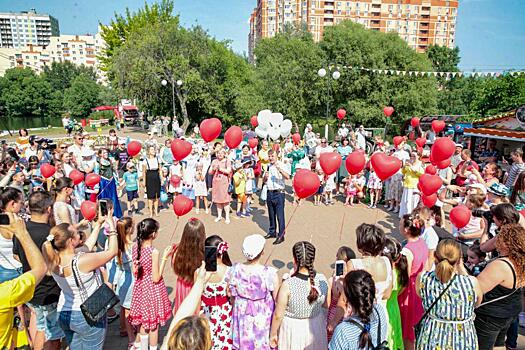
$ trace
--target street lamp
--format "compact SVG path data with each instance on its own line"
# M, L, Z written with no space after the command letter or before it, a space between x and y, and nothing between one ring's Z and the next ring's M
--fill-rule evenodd
M338 67L333 66L329 65L328 70L324 68L320 68L317 73L320 78L326 78L327 84L327 92L326 113L325 136L325 138L328 138L328 124L330 104L330 100L332 99L331 80L332 79L337 81L341 77L341 73L339 72ZM327 76L328 72L332 73Z
M176 112L175 93L175 83L179 86L179 88L182 84L182 80L177 80L174 84L173 80L172 83L172 100L173 116L174 120L176 117ZM168 85L168 81L166 79L162 79L161 84L164 87Z

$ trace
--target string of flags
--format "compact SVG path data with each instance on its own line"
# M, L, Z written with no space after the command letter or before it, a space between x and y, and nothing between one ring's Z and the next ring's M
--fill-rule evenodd
M494 78L502 76L509 76L516 77L525 74L525 71L517 71L495 72L481 72L475 71L453 72L445 72L423 71L410 71L390 69L378 69L355 66L343 66L338 68L349 69L363 71L371 73L396 76L405 76L426 77L424 76L444 77L448 79L452 78L461 77L492 77Z

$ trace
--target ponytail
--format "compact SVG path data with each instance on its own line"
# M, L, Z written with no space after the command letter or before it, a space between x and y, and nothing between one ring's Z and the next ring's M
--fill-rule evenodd
M439 280L443 283L447 283L452 276L455 270L455 265L460 261L461 257L461 249L458 242L451 239L446 239L439 242L435 252L436 263L435 272Z
M50 233L47 238L43 245L43 255L48 268L49 272L53 271L56 267L60 265L60 259L59 252L65 249L68 239L72 238L74 234L69 223L63 223L53 227L50 231Z
M57 195L64 189L70 187L72 188L74 185L73 180L67 177L61 177L59 178L54 180L52 186L50 190L50 192L54 200L55 199L56 200Z
M128 231L132 228L133 223L132 218L128 217L123 217L117 221L117 228L116 226L117 234L117 238L118 248L117 259L118 265L122 266L122 252L125 251Z

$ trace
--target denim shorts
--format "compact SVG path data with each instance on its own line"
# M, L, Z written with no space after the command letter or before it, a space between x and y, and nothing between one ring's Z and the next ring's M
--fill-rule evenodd
M57 302L47 305L37 305L29 303L28 302L28 306L35 312L37 325L36 323L37 330L45 332L45 336L48 341L61 339L65 336L63 331L58 322Z
M102 350L103 348L106 334L107 322L106 317L94 326L90 326L86 321L83 314L80 310L74 310L72 311L59 311L59 323L65 334L65 337L70 349L74 350L78 349L83 350Z

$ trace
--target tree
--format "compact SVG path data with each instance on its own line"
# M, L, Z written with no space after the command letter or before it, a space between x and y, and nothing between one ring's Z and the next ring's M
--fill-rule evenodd
M497 78L488 78L480 79L480 83L476 90L471 106L471 113L478 115L482 117L493 115L505 111L511 110L525 104L525 76L521 75L516 77L505 75Z
M99 85L86 75L81 74L76 77L69 88L64 91L64 109L68 111L73 117L79 118L88 116L92 108L96 107L100 102L100 90Z
M96 81L96 74L93 68L84 66L84 65L79 66L74 64L69 61L63 62L52 62L51 66L45 66L43 71L41 75L42 78L51 84L52 88L55 90L63 91L71 86L72 82L78 75L82 74L90 78L94 81Z

